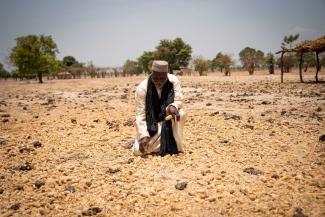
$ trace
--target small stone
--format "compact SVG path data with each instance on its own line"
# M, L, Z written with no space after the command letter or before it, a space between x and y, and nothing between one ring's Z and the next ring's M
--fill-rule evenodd
M118 168L110 168L105 172L108 173L112 174L122 171Z
M38 148L42 146L42 143L38 141L35 141L32 143L35 148Z
M26 146L21 146L20 148L19 146L19 151L20 153L29 152L32 150Z
M276 174L274 174L270 177L274 179L279 179L279 176Z
M93 182L87 182L84 184L88 187L91 187L92 183Z
M27 106L25 106L24 105L23 110L27 110Z
M15 189L19 191L23 191L24 189L24 187L19 185L18 187L17 185Z
M319 106L316 110L316 112L321 112L322 110L321 106L320 108Z
M17 167L16 168L17 170L24 171L28 171L32 170L32 166L29 162L25 162L27 163L20 165Z
M5 118L3 119L2 120L3 123L9 122L9 119Z
M286 111L284 110L281 111L281 115L282 117L285 113L286 115Z
M244 124L244 128L247 128L253 130L254 128L254 126L246 124L245 126Z
M1 138L0 139L0 145L7 145L8 141L8 140Z
M65 188L65 191L67 191L71 193L74 193L76 191L74 186L69 186Z
M3 118L7 118L11 116L10 114L6 113L7 114L2 114L1 117Z
M178 182L175 186L176 189L179 190L184 190L187 186L188 183L185 181L181 181L183 182Z
M229 190L231 191L228 193L233 194L236 192L234 190Z
M299 207L295 209L295 213L294 211L293 217L309 217L302 212L302 208L299 208Z
M221 140L220 143L225 144L229 143L229 141L227 140Z
M71 123L76 124L77 124L77 120L75 119L71 119Z
M202 176L205 176L209 173L211 173L211 170L205 170L207 171L203 171L201 172Z
M206 106L211 106L213 104L209 102L209 103L206 104Z
M0 188L0 194L3 194L4 190L5 189Z
M20 208L21 204L19 203L14 203L10 208L10 209L17 210Z
M319 138L319 141L322 142L324 142L325 140L325 133L323 136L322 134Z
M271 102L267 101L262 101L262 103L260 104L266 105L271 104Z
M219 114L219 111L217 111L212 113L208 116L215 116Z
M89 208L87 211L83 211L82 214L84 216L91 216L96 215L102 211L102 209L98 207L93 207Z
M245 168L243 171L249 174L254 175L259 175L263 173L259 170L252 167L248 167L250 168Z
M130 163L134 162L134 158L130 158L127 160L127 164L132 164Z
M39 188L44 185L45 185L45 182L40 180L37 180L35 183L35 187Z

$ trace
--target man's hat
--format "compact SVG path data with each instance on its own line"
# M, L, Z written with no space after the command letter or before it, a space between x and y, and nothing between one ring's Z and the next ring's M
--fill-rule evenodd
M159 60L154 60L156 61L153 61L151 69L151 71L162 72L168 72L168 62Z

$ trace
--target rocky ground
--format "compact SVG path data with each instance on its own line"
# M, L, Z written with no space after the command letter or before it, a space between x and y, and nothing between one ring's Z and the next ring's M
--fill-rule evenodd
M180 77L185 97L184 104L187 112L185 153L177 156L156 156L134 157L130 150L121 148L122 144L132 139L135 135L134 96L135 87L145 77L65 80L50 80L40 85L33 81L0 81L0 216L206 216L325 216L325 142L320 141L325 133L325 85L311 82L300 84L296 73L285 74L285 82L281 85L279 75L267 75L265 71L249 77L244 73L233 73L232 77L217 76L197 77ZM313 80L313 73L309 73L304 80ZM319 76L324 82L325 78L323 71Z

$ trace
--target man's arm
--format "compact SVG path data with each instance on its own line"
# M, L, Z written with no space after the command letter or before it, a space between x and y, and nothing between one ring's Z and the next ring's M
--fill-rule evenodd
M182 107L183 96L181 88L181 84L177 77L174 75L170 75L169 78L172 83L173 83L174 89L174 94L175 94L174 98L174 102L169 105L168 105L166 109L171 105L175 106L179 111Z
M146 119L145 102L146 92L145 88L141 86L141 83L137 88L137 89L135 93L136 114L136 126L137 136L137 140L140 140L145 137L150 137L148 132L147 129Z

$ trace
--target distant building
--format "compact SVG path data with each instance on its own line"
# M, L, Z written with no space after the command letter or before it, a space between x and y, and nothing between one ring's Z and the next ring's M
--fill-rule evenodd
M70 73L66 71L62 72L60 72L57 74L57 78L60 79L71 79L72 77L71 73Z

